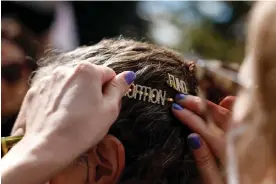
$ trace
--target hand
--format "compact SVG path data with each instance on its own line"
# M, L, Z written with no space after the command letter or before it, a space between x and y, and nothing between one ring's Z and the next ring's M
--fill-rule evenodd
M19 181L22 183L34 183L40 181L47 181L51 175L57 172L82 153L94 145L104 137L112 124L116 119L120 110L120 105L121 99L128 90L130 84L135 80L135 73L131 72L124 72L116 76L115 72L111 69L103 66L98 66L85 62L73 68L67 67L59 67L55 69L51 75L47 76L36 82L28 92L25 98L12 133L14 135L21 135L25 134L23 139L6 155L1 163L1 170L5 172L4 183L15 183ZM26 169L22 172L18 171L22 177L15 177L10 170L23 169L23 164ZM36 172L35 176L24 176L24 171L30 174L32 169ZM41 170L37 170L39 163L43 166ZM21 157L16 156L21 152Z
M55 152L59 151L63 154L70 153L75 156L82 153L102 139L112 124L116 119L120 110L120 105L121 99L129 88L129 84L136 78L134 72L125 72L116 76L115 72L108 67L98 66L86 62L78 65L74 68L64 67L59 67L54 71L52 75L43 78L39 81L37 81L27 94L17 121L12 132L16 135L25 133L25 136L43 137L46 140L52 140L51 144L55 144Z
M227 97L221 101L219 106L211 102L207 104L211 111L211 114L216 124L216 128L206 125L206 122L199 116L203 113L200 112L200 98L191 96L178 95L176 99L182 106L180 106L177 104L173 104L173 111L176 116L184 124L190 127L192 130L205 136L208 141L208 143L212 149L212 152L209 148L209 147L201 137L197 134L190 134L187 139L194 156L199 172L204 184L223 184L223 178L220 173L218 168L219 168L212 153L215 153L218 158L223 159L224 155L225 146L224 145L224 132L227 130L230 116L231 114L229 110L232 106L235 100L235 96ZM217 128L220 127L220 134L216 133L218 132L213 130ZM184 105L188 109L183 109ZM215 140L217 137L217 141Z
M225 108L208 101L207 104L208 107L215 124L216 125L208 125L202 117L202 113L200 107L201 99L195 96L179 94L176 98L176 102L179 104L173 104L173 110L172 110L174 114L183 124L187 126L193 131L198 134L202 136L202 137L207 143L213 153L218 158L219 158L222 163L224 163L225 143L225 133L227 130L229 125L229 121L231 116L231 112ZM220 103L226 104L230 107L234 100L233 96L230 98L226 98Z
M234 96L228 96L222 100L219 104L219 106L220 106L232 111L233 105L236 97Z

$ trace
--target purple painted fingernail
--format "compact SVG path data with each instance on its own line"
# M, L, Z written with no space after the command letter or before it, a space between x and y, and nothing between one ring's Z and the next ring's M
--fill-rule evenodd
M183 110L183 108L179 105L175 103L172 104L172 108L173 108L177 110Z
M187 141L190 148L195 150L200 148L201 147L201 143L200 138L199 136L195 134L192 134L188 136Z
M185 99L186 96L183 94L177 94L175 98L176 101L179 101Z
M125 80L129 86L136 78L136 74L132 71L128 71L125 75Z

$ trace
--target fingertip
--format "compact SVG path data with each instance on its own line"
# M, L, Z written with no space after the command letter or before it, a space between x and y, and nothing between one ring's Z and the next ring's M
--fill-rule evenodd
M219 104L219 106L223 107L229 110L232 109L234 103L236 98L235 96L228 96L224 98Z
M192 153L195 160L195 162L201 177L205 184L206 183L210 183L223 184L220 173L213 154L211 152L209 148L206 144L203 139L202 140L199 134L192 133L187 137L189 146L192 148Z
M116 72L111 68L103 66L99 66L98 68L100 69L102 76L102 83L105 84L115 78L113 77L116 77Z
M189 146L192 150L196 150L200 148L202 145L201 139L199 135L195 133L190 134L187 138L187 141Z
M183 107L185 107L185 108L190 110L196 113L196 114L200 114L201 108L202 99L197 96L190 95L184 94L177 94L175 97L175 101Z
M129 85L134 82L134 81L136 78L136 74L132 71L126 71L125 74L125 80L128 85Z
M184 110L182 109L184 108L179 105L175 103L173 103L172 106L173 109L178 110Z
M117 75L109 82L107 86L105 86L104 93L106 96L110 96L110 99L108 100L115 99L117 100L122 98L129 89L130 86L129 86L136 78L136 74L132 71L125 71L127 72L123 72Z
M181 93L179 95L178 93L175 97L175 100L178 102L185 99L186 97L186 95Z

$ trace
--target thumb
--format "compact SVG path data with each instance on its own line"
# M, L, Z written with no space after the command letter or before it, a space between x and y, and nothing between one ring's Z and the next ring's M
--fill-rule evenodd
M119 101L125 95L129 88L131 83L136 79L136 74L132 71L125 71L127 72L123 72L117 75L105 86L103 94L106 99L107 97L109 101L117 100Z
M219 106L221 106L229 110L232 110L232 108L236 98L235 96L228 96L224 98L219 104Z

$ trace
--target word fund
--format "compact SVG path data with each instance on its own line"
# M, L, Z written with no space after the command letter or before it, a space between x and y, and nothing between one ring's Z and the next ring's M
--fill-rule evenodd
M181 80L174 76L168 73L168 77L167 84L171 87L175 89L177 91L183 93L188 94L188 89L187 91L186 83L182 80Z

